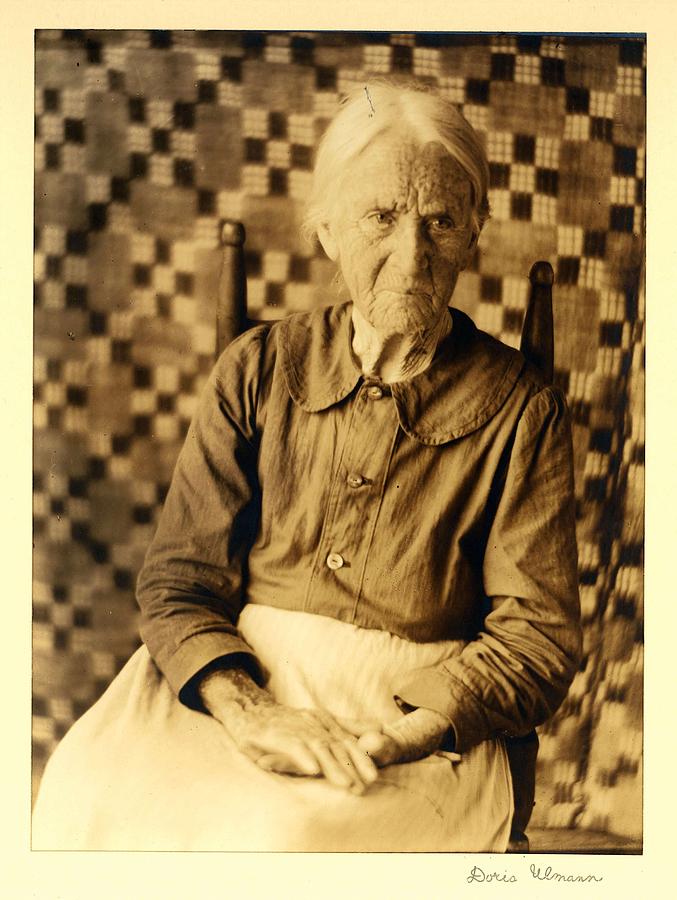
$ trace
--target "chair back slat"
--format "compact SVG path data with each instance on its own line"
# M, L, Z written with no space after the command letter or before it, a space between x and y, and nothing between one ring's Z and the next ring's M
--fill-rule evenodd
M216 354L217 358L231 341L247 328L247 295L244 250L246 235L244 226L239 222L227 220L223 224L221 232L222 258L217 297L216 334Z
M541 371L547 383L552 383L554 375L554 339L552 293L552 288L554 281L554 273L551 265L545 261L538 261L532 267L529 274L531 284L530 295L523 324L520 348L525 357Z

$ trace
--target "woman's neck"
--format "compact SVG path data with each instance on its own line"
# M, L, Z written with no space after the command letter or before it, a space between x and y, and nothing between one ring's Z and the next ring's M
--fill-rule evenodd
M354 332L352 343L352 349L364 374L377 376L387 383L409 380L426 370L432 361L437 347L451 329L451 318L445 309L432 327L427 330L405 335L397 334L384 335L371 325L353 304L352 318Z

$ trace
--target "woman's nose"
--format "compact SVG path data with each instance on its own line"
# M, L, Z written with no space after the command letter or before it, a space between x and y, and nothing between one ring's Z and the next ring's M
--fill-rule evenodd
M404 221L400 223L393 236L393 244L391 254L395 259L399 269L405 274L417 274L426 269L428 264L426 238L421 223Z

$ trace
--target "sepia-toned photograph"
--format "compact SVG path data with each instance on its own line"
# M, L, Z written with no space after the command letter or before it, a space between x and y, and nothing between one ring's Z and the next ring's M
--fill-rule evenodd
M35 34L32 848L36 850L641 854L643 846L643 660L646 35L642 34L38 29Z

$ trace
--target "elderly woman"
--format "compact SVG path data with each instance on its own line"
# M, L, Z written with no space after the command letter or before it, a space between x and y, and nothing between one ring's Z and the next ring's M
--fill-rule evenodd
M478 330L467 316L448 305L459 275L471 258L488 213L486 156L473 129L449 103L424 90L377 83L348 97L319 146L307 224L340 271L350 301L253 328L224 351L212 374L178 462L160 523L138 582L144 644L96 706L67 735L48 766L35 813L35 846L88 848L504 851L514 804L504 737L526 734L558 708L576 668L580 650L570 427L563 399L518 353Z

